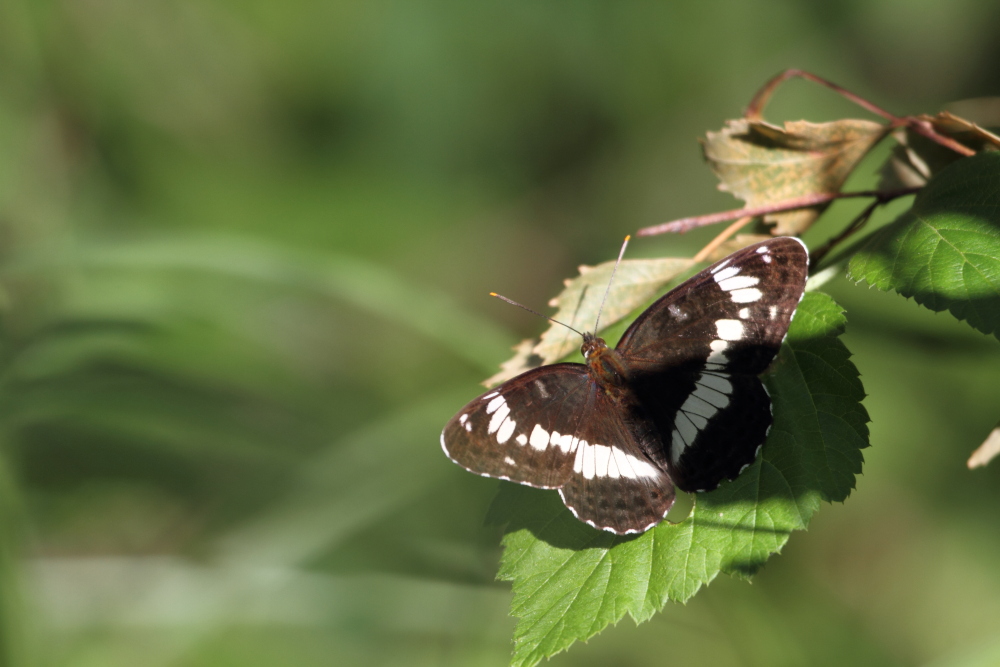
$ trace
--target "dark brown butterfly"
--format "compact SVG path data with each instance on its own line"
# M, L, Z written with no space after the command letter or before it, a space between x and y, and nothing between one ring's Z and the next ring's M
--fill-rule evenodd
M561 363L533 369L508 381L470 402L451 419L442 431L441 444L449 458L472 472L541 488L559 489L562 500L578 519L598 528L620 534L642 532L659 523L673 505L676 487L686 491L711 491L724 479L733 479L754 460L772 424L770 399L759 377L776 356L804 290L808 267L808 251L800 240L783 236L743 248L701 272L660 298L632 323L613 350L594 334L583 334L582 351L587 364Z

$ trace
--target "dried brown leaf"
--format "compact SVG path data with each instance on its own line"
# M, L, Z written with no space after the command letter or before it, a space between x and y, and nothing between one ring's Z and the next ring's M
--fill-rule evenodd
M962 156L954 151L906 128L894 132L893 136L898 143L890 157L882 168L879 189L887 190L922 186L933 175ZM942 112L934 116L924 115L917 118L930 124L937 133L953 139L978 152L986 150L1000 150L1000 137L967 120L948 112Z
M691 266L693 261L687 258L647 259L623 260L616 273L601 318L602 328L617 322L648 301L666 284ZM594 325L615 261L610 261L594 266L580 266L580 276L565 281L566 288L548 304L558 308L554 318L579 329L588 329ZM553 324L541 337L533 352L543 359L543 363L553 363L578 349L581 343L578 336L564 327Z
M1000 454L1000 426L996 426L992 431L980 447L976 449L968 460L967 465L969 469L985 466L994 458Z
M747 246L755 243L773 238L770 234L737 234L734 238L725 242L715 249L706 259L707 262L713 263Z
M772 204L804 196L838 192L852 171L866 154L886 133L887 126L872 121L848 119L818 124L805 121L786 122L783 128L761 121L729 120L720 132L708 132L702 143L705 157L720 180L719 188L745 201L748 207ZM775 235L797 235L807 228L829 204L822 204L810 208L767 215L764 222L775 223Z
M486 387L490 388L515 377L533 368L540 366L542 362L541 358L534 354L532 350L537 343L536 339L525 339L512 348L515 352L514 356L500 365L501 371L480 383Z

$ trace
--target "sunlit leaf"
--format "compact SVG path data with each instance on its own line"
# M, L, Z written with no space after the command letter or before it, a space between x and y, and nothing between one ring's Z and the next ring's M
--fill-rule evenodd
M970 469L985 466L1000 454L1000 426L996 426L990 433L984 441L973 453L968 460L967 465Z
M867 282L883 290L893 290L935 311L947 310L983 333L1000 336L1000 153L989 152L963 159L944 169L919 192L911 208L890 224L873 233L857 250L849 265L849 276L855 280Z
M692 265L692 260L683 258L623 260L618 268L608 294L600 320L603 329L617 322L639 307L644 305L665 285ZM548 303L558 309L555 319L581 330L590 330L594 327L615 263L610 261L594 266L580 266L580 276L565 281L566 288ZM542 335L539 343L532 351L546 363L554 363L579 348L581 342L579 336L562 326L553 323Z
M514 582L513 614L518 617L513 665L531 665L591 636L628 615L638 622L647 620L668 601L686 601L721 572L745 577L755 572L784 545L792 531L805 529L821 501L842 501L849 495L862 464L861 449L868 445L867 412L860 402L865 395L858 374L838 336L844 331L845 319L840 307L824 294L808 293L800 306L778 358L765 379L774 404L775 421L760 458L739 477L709 493L697 495L692 514L676 525L665 522L639 536L623 537L593 529L574 519L555 493L504 483L491 511L491 521L508 525L500 577Z
M707 262L712 263L716 262L745 247L752 244L774 238L769 234L737 234L731 239L723 243L705 258Z
M513 348L515 356L501 364L499 372L483 381L483 385L489 388L506 381L530 369L541 365L542 360L533 350L537 343L536 339L525 339Z
M803 121L787 122L783 128L761 121L729 120L721 131L708 133L702 142L705 157L720 180L719 188L745 201L748 207L771 204L809 195L838 192L852 171L873 145L883 137L887 129L884 125L870 121L848 119L818 124ZM765 222L775 223L775 235L793 235L803 232L826 207L820 206L765 216Z

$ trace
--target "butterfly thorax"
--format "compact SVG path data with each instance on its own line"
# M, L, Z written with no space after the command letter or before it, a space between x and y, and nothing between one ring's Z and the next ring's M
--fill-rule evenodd
M624 363L616 350L608 347L604 340L592 334L585 333L581 351L591 372L605 389L611 394L614 388L622 387L627 381L627 373Z

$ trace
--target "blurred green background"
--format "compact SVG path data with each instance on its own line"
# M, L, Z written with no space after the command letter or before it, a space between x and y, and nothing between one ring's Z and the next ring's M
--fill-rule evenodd
M607 2L198 2L191 0L5 0L0 7L0 652L4 666L120 666L503 665L510 652L509 587L494 581L500 533L481 524L497 483L465 473L439 453L438 430L520 339L540 332L540 321L485 296L491 289L542 307L579 265L611 259L625 233L671 218L736 207L702 163L696 137L737 115L759 85L786 66L813 70L898 113L936 112L949 101L1000 93L1000 4L986 0ZM848 343L866 384L873 442L856 493L846 504L826 507L751 584L722 578L686 606L674 605L638 629L629 620L552 661L556 665L929 665L953 667L1000 664L1000 465L970 473L964 462L1000 417L1000 347L995 340L902 300L839 281L829 288L849 312ZM865 116L830 92L797 80L780 90L767 115L772 120ZM677 238L639 239L631 257L689 254L717 232L713 229ZM838 204L807 240L817 244L864 204ZM848 187L871 187L886 146L870 157Z

